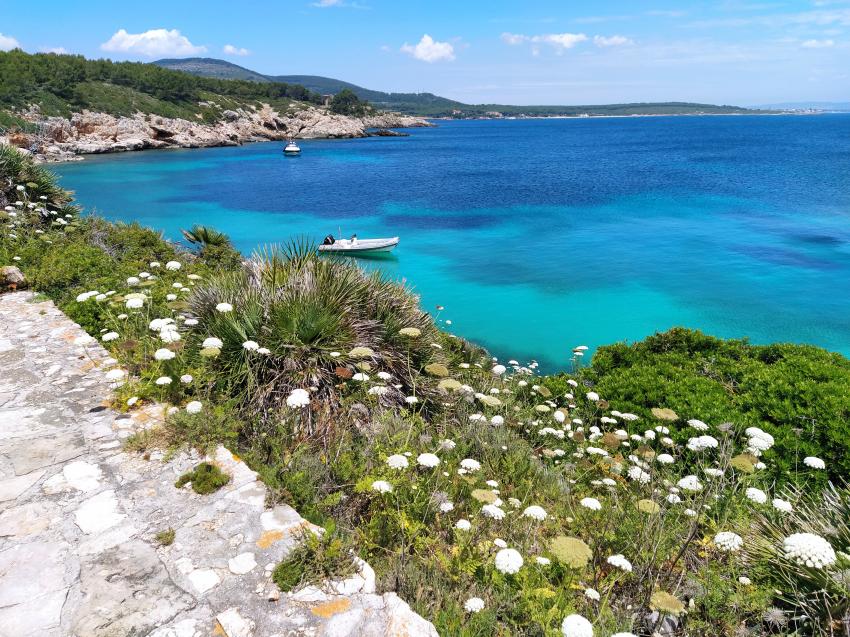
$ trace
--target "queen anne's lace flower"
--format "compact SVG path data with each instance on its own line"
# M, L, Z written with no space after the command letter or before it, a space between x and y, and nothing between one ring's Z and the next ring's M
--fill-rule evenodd
M388 493L392 491L392 485L386 481L380 480L376 480L371 484L372 489L380 493Z
M221 339L214 337L208 337L203 341L202 346L204 348L212 348L219 349L223 347L223 343Z
M505 517L505 511L498 506L494 504L485 504L482 508L482 512L484 515L493 519L500 520Z
M686 446L690 451L700 451L712 448L717 448L719 443L717 439L708 435L704 435L696 437L690 438Z
M202 403L199 401L192 401L186 404L186 411L191 414L196 414L200 413L203 409Z
M291 408L300 408L309 405L310 401L309 393L305 390L301 388L295 388L286 399L287 406Z
M484 609L485 605L484 600L478 597L471 597L466 601L464 605L464 609L468 612L473 613L477 613Z
M682 478L677 482L677 486L681 489L685 491L696 492L702 490L702 485L698 480L697 476L693 475L689 475Z
M602 506L599 500L595 498L589 497L585 497L580 501L580 505L591 510L596 511L601 510Z
M624 571L628 572L632 572L632 564L621 554L616 554L607 558L607 562L613 566L617 567Z
M180 262L176 261L168 261L165 266L167 270L174 271L180 270L182 266ZM152 267L159 267L154 265L155 261L149 265Z
M643 484L647 484L650 480L650 475L639 467L631 466L628 470L628 474L629 478L633 480Z
M535 505L531 505L524 510L522 514L525 517L531 518L535 520L541 521L546 519L547 513L541 506Z
M763 504L767 502L767 496L764 491L754 487L746 488L745 494L748 499L758 504Z
M177 355L172 351L168 349L162 348L155 351L154 358L158 361L165 361L174 359Z
M434 454L430 453L421 453L417 458L417 463L421 466L428 468L433 468L439 465L440 461L438 457Z
M709 425L702 421L697 419L692 419L687 421L687 424L693 428L699 431L705 431L709 429Z
M495 565L497 570L505 574L514 574L518 572L523 565L524 561L520 553L514 549L508 548L499 550L495 558Z
M455 524L455 528L459 530L467 531L471 529L471 524L468 520L464 519L459 519Z
M473 459L467 458L460 461L460 466L464 469L469 472L474 472L478 471L481 467L480 463Z
M714 540L715 545L721 550L729 552L734 552L740 549L743 544L743 539L736 533L728 531L722 531L715 535Z
M593 637L594 633L592 624L587 619L580 615L576 614L571 614L563 620L561 628L562 635L565 637Z
M783 539L783 550L786 557L799 565L820 569L832 565L836 560L836 554L827 540L820 536L810 533L795 533Z
M393 454L386 459L386 462L389 467L398 470L404 469L409 466L409 462L405 456L400 454Z
M825 469L825 462L821 459L817 457L806 457L803 461L804 464L810 468L822 470Z
M789 513L793 512L793 505L788 501L783 499L777 498L772 499L772 505L775 509L784 513Z

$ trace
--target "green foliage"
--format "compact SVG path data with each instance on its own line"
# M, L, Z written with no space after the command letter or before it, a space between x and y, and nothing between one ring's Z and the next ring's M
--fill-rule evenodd
M333 97L330 103L330 111L337 114L352 116L363 116L369 109L368 102L363 101L352 91L346 88L342 90Z
M155 536L155 540L162 546L170 546L174 542L176 534L175 530L172 528L171 528L158 532Z
M594 355L592 366L583 371L584 378L601 394L615 398L614 408L649 418L651 408L662 406L674 409L682 419L698 418L715 425L729 421L742 430L750 425L759 427L775 436L776 445L764 455L773 476L780 482L794 479L804 457L814 455L826 460L827 471L823 478L841 478L850 472L850 361L840 355L807 345L779 344L760 346L737 340L720 340L692 330L677 328L632 345L618 344L601 348ZM564 384L555 377L544 382L557 392L563 390Z
M224 342L220 354L208 360L219 381L248 413L269 415L284 406L284 401L294 388L318 386L317 398L339 395L335 386L337 368L364 362L355 348L363 348L372 364L378 363L409 387L414 387L415 371L426 365L437 355L430 343L440 338L431 318L419 309L417 298L401 285L388 281L378 274L369 275L345 262L322 257L305 242L254 256L247 268L220 274L197 288L190 301L193 315L197 317L202 333L216 335ZM254 356L241 345L250 339L271 350L267 356ZM414 340L398 334L402 327L417 327L423 336ZM233 305L234 311L222 313L215 308L223 302Z
M67 115L71 112L85 108L120 115L132 114L136 110L172 117L202 112L197 105L211 94L243 101L272 101L284 99L321 103L321 97L301 86L275 82L259 83L243 80L227 80L199 77L149 64L103 60L88 60L78 55L28 54L20 50L0 52L0 108L22 108L37 102L45 115Z
M189 230L184 229L180 231L189 243L197 247L199 257L210 267L215 269L232 270L241 266L242 260L241 254L234 248L230 239L227 235L209 226L195 225Z
M318 584L328 580L338 580L355 573L355 567L351 544L336 532L326 532L319 534L311 532L305 533L302 543L289 554L285 560L277 565L272 574L272 579L282 592L289 592L309 583Z
M216 465L206 462L198 464L193 470L181 475L175 483L175 487L180 488L191 482L192 489L197 493L202 495L206 495L214 492L226 485L230 480L230 476L222 472Z

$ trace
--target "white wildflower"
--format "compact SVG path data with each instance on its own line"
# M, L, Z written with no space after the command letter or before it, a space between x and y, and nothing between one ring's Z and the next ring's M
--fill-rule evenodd
M494 504L485 504L482 508L482 512L485 516L496 520L500 520L504 518L505 514L504 510Z
M520 553L514 549L506 548L497 552L495 559L495 566L498 571L504 574L514 574L518 572L523 565L524 561Z
M836 560L836 554L828 541L822 537L811 533L795 533L783 539L783 549L785 557L799 565L819 569L833 565Z
M743 539L736 533L729 531L723 531L715 534L714 541L715 545L720 549L727 552L734 552L739 550L743 545Z
M811 456L804 458L803 463L807 466L811 468L821 470L825 469L825 463L821 458Z
M561 626L561 630L563 637L594 637L594 631L591 622L582 616L577 614L571 614L564 619Z
M632 572L632 565L629 560L625 558L622 554L616 554L607 558L607 562L613 566L622 570L626 572Z
M484 609L485 605L484 600L478 597L472 597L465 601L464 608L467 612L473 613L477 613Z
M417 458L417 463L421 466L428 468L433 468L439 465L440 461L438 457L434 454L430 453L421 453Z
M464 469L469 472L475 472L481 469L481 464L475 460L470 458L466 458L460 462L460 466Z
M372 483L371 488L375 491L382 493L388 493L392 491L392 486L389 482L381 480L377 480Z
M525 509L522 513L523 517L527 517L536 520L541 521L545 520L548 514L541 506L535 505L531 505Z
M399 454L390 455L386 460L387 465L392 468L398 470L404 469L408 467L409 463L407 459L404 455Z
M310 404L310 397L308 392L301 388L294 388L285 401L290 408L301 408Z
M590 497L584 497L580 502L581 506L582 506L593 511L601 510L602 506L600 501L598 499Z
M202 403L199 401L192 401L186 404L186 411L191 414L199 414L203 409Z
M758 504L765 504L768 498L765 492L757 488L751 487L746 489L745 494L748 499Z
M158 361L165 361L174 359L176 356L175 352L165 348L159 348L154 354L154 358Z

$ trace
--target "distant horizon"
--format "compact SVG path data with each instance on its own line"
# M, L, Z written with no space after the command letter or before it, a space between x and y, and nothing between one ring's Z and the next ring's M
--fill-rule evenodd
M152 0L143 7L90 0L68 3L57 0L34 0L26 5L8 2L0 10L0 51L19 47L28 52L76 53L92 58L149 62L162 58L206 57L226 60L266 75L320 75L387 92L431 93L469 104L551 105L650 102L685 102L747 106L800 102L850 102L850 0L779 0L770 4L731 0L705 4L659 1L637 7L625 0L564 5L556 0L536 0L521 7L471 1L458 6L443 0L434 0L426 5L390 3L386 0L300 0L262 5L263 21L250 10L235 12L221 0L210 0L201 10L188 4Z

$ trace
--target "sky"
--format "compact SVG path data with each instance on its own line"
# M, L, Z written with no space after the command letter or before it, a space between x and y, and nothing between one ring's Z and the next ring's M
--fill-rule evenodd
M579 2L570 0L265 0L150 0L134 2L96 0L0 0L0 51L19 47L29 52L50 51L76 53L92 58L149 61L165 57L215 56L263 73L325 75L377 90L434 93L469 103L537 104L590 104L644 101L688 101L743 105L812 101L850 101L850 0L722 0L711 2L647 0Z

